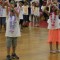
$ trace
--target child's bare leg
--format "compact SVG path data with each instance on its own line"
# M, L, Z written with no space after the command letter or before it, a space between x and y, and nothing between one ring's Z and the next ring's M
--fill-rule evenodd
M50 53L53 49L52 48L52 42L50 42Z
M56 52L60 53L58 52L60 52L58 44L59 46L59 44L57 41L56 43Z
M59 50L58 46L58 42L56 42L56 50Z

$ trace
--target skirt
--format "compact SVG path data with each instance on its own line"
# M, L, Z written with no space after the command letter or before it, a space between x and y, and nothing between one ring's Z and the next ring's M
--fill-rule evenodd
M60 30L56 29L51 29L53 30L49 30L48 35L48 43L49 43L53 42L51 43L56 44L56 42L60 43L59 34L60 36L59 32Z

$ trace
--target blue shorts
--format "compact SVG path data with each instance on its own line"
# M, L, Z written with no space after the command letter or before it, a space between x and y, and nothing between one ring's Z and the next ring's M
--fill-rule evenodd
M5 25L6 23L6 17L0 17L0 25Z

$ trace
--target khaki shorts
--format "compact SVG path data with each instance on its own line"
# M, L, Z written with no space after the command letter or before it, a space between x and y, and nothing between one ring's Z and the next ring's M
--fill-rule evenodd
M17 37L8 37L7 36L6 41L7 48L10 48L12 45L12 47L16 47L17 45Z

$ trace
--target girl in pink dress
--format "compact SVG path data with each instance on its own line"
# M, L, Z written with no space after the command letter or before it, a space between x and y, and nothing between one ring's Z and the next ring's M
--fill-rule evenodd
M59 37L59 20L58 15L59 17L58 12L58 8L54 5L52 3L50 15L48 21L48 30L49 28L48 37L48 42L50 45L50 52L53 53L59 52L58 46L60 42ZM56 45L56 50L53 50L52 46L55 45Z

